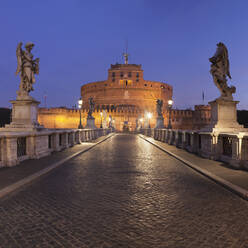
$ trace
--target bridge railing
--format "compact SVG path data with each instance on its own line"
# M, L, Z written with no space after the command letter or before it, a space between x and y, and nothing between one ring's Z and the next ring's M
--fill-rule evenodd
M248 169L248 132L226 133L217 133L186 130L162 129L141 129L140 133L166 143L177 146L177 147L199 155L206 158L225 162L236 168L244 169Z
M22 161L28 159L38 159L48 155L55 151L59 151L83 142L91 141L108 134L113 131L110 129L47 129L43 129L45 130L34 132L0 132L0 167L5 167L14 166L18 164Z

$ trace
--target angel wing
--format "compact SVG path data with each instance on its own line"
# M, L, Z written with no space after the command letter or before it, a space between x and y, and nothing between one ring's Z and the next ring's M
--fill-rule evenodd
M17 47L16 51L17 61L17 67L16 74L17 76L20 71L21 73L22 67L22 56L23 52L21 46L22 48L22 42L20 42Z
M224 51L225 56L224 54L225 58L225 62L224 60L225 68L225 72L227 76L231 79L230 71L229 67L229 63L228 52L227 48L224 46L225 52Z
M39 58L36 58L34 62L34 73L38 75L39 73Z

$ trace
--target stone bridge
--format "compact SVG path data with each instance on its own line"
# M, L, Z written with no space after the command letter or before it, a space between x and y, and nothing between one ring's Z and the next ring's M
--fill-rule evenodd
M220 162L200 158L193 154L145 136L132 134L110 134L100 137L95 141L85 142L59 152L54 152L50 155L37 160L28 160L21 162L19 166L0 169L0 247L107 247L159 248L170 247L247 247L248 238L246 231L248 227L248 205L246 201L224 187L216 183L218 176L222 176L222 180L231 179L230 183L235 183L232 178L239 178L240 186L244 188L248 186L248 179L246 172L234 171L226 167L221 166ZM212 176L205 177L203 173L189 167L187 161L209 171Z

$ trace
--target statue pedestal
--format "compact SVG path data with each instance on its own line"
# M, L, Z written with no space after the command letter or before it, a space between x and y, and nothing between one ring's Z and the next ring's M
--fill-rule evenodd
M237 119L237 113L236 106L239 102L240 101L236 101L219 98L215 100L208 103L211 105L211 124L203 128L201 131L220 132L231 132L244 131L246 130L242 125L238 124Z
M12 122L8 125L5 126L4 131L34 131L38 129L42 129L44 127L39 124L37 120L38 118L38 105L41 103L33 99L28 99L18 100L20 99L16 100L10 101L12 104Z
M109 128L108 127L107 122L108 121L104 120L103 119L102 124L103 129Z
M92 117L87 117L87 123L85 127L85 129L96 129L97 127L95 125L95 118L91 116Z
M165 128L164 123L164 118L162 116L158 116L160 117L157 117L156 121L156 125L155 128L157 129L161 128Z

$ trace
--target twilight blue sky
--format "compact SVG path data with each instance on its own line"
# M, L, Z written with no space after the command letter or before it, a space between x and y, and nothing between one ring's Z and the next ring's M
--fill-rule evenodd
M17 43L31 41L36 45L33 50L34 57L40 57L40 73L34 86L35 90L31 95L41 102L41 106L45 106L43 96L47 94L47 103L48 107L61 106L71 107L78 99L80 95L80 86L87 82L107 79L107 71L111 63L124 62L121 55L125 48L127 38L130 57L129 63L143 64L145 80L165 81L174 87L174 100L176 108L186 108L202 103L202 91L205 91L205 103L218 97L219 93L212 80L208 58L214 54L218 41L224 42L229 50L230 70L233 79L231 83L237 87L237 92L233 98L240 101L239 108L248 110L248 0L242 0L100 0L10 0L0 2L0 30L1 34L0 45L0 107L10 107L9 100L15 98L19 83L19 77L15 77L16 63L16 57L15 52Z

